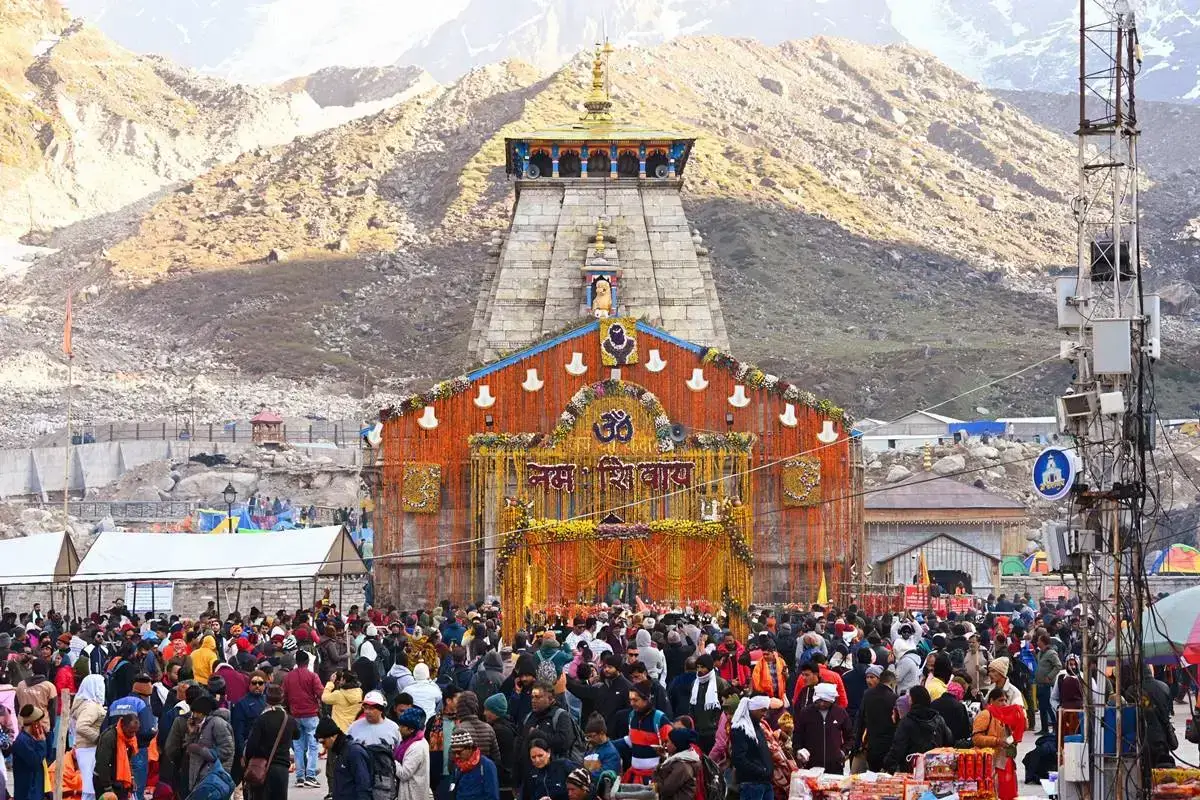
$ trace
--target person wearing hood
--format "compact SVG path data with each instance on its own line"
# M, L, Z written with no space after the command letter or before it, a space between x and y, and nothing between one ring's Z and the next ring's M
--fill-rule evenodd
M79 693L73 698L70 713L69 731L74 743L76 761L82 784L82 800L95 800L95 793L93 781L93 772L96 760L96 749L106 715L105 702L105 686L103 677L99 675L89 675L84 677L79 689Z
M907 638L898 638L894 644L895 663L894 668L897 679L897 694L902 695L907 694L908 690L921 683L923 664L922 658L914 645Z
M893 773L909 773L912 768L909 758L913 755L923 753L936 748L952 746L954 742L953 735L943 718L932 708L929 693L923 686L915 686L908 691L910 707L897 726L892 745L885 758L884 770Z
M536 666L536 674L542 679L549 679L548 668L553 667L555 681L572 659L572 655L563 649L559 644L553 631L547 630L542 637L540 645L534 655Z
M442 696L442 691L438 684L430 678L430 667L422 661L413 668L413 681L405 690L413 699L414 705L421 708L426 715L427 719L436 715Z
M214 699L205 692L190 703L186 752L188 767L188 786L195 788L211 769L218 759L227 772L231 772L235 749L232 728L230 724L228 710L217 708Z
M501 692L504 681L503 669L504 665L501 653L492 650L485 653L482 658L481 665L472 678L470 688L478 697L481 703L486 703L487 699L493 695Z
M206 686L218 660L216 645L216 639L211 635L205 635L201 641L200 646L189 655L188 659L191 669L192 677L199 685Z
M874 651L868 646L855 651L854 658L854 666L842 676L844 689L846 693L847 702L846 711L851 721L856 720L863 696L867 689L866 673L874 660Z
M494 731L490 725L483 720L479 698L474 692L467 690L456 695L453 716L455 723L455 731L466 731L471 735L474 746L481 750L483 755L494 763L498 763L502 755Z
M1064 668L1056 677L1052 688L1051 700L1056 718L1059 708L1073 713L1065 713L1061 717L1064 736L1077 733L1081 724L1084 694L1082 678L1079 666L1079 657L1072 652L1065 657Z
M837 705L837 688L830 683L819 683L813 693L813 702L797 712L794 724L792 746L809 768L823 767L828 774L842 774L851 735L851 723L844 709Z
M867 688L863 695L858 716L855 721L852 750L863 750L868 768L873 771L882 771L884 761L893 741L896 725L893 712L896 702L896 694L888 683L882 680L884 671L880 665L872 665L866 669Z
M667 682L667 666L665 654L655 646L649 630L643 628L638 630L635 636L635 642L638 653L638 660L646 666L650 679L657 682L665 689Z
M692 746L697 740L695 731L682 727L671 729L664 746L664 757L655 771L654 780L659 800L694 800L697 796L697 787L703 785L703 772L699 756Z
M686 638L680 630L672 630L667 633L666 646L663 652L666 668L666 681L667 685L684 672L687 659L693 656L703 645L703 641L696 643Z

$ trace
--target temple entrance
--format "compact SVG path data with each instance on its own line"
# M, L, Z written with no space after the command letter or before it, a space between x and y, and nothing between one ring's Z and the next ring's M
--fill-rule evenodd
M582 172L581 160L578 152L572 151L566 151L560 154L559 163L559 176L562 178L576 178L581 176Z
M640 162L637 154L631 151L622 151L618 158L618 177L639 177L640 171Z
M669 602L706 602L742 610L750 603L753 562L750 452L754 437L739 433L672 440L670 420L654 395L634 384L612 380L585 386L571 400L552 434L485 434L472 437L472 494L477 498L476 539L494 542L495 561L490 585L506 608L582 614L602 601L632 603L635 598ZM505 636L510 636L526 622L519 614L505 615Z
M597 150L590 153L588 166L589 176L603 177L607 177L610 170L610 166L611 162L608 153L602 150Z

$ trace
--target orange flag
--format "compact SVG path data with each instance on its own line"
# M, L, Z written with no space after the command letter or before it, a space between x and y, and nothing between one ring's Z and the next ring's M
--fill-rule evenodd
M73 357L72 346L72 295L68 292L66 303L66 310L63 339L63 352L69 358Z

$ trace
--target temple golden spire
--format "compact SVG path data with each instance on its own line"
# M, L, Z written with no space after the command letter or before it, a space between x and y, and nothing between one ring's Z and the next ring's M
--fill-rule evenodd
M608 58L613 51L611 44L606 39L602 47L598 42L595 49L592 70L592 88L584 104L587 111L582 120L587 121L611 121L612 117L611 110L612 106L606 73Z
M600 216L597 221L597 225L594 242L595 252L596 256L602 256L605 249L604 218Z

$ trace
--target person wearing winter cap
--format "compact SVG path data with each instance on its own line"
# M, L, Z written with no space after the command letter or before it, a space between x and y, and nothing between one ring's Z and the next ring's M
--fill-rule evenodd
M362 703L363 717L352 724L347 732L348 737L366 747L374 745L385 745L393 748L401 742L398 724L385 717L388 702L380 691L370 691L364 697Z
M459 728L452 733L450 745L453 768L450 775L449 795L457 800L499 800L499 784L497 768L494 762L483 754L469 731Z
M1007 700L1007 705L1013 705L1026 708L1024 696L1008 679L1010 664L1009 658L1001 656L994 659L988 664L987 675L994 688L1003 690Z
M593 797L593 775L585 768L579 767L570 771L566 778L567 800L588 800Z
M841 774L851 734L850 721L844 709L837 704L838 696L837 688L831 683L820 683L813 689L813 702L796 714L792 738L793 748L797 751L799 759L811 768L822 767L831 774Z

